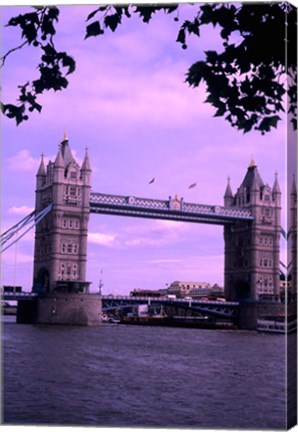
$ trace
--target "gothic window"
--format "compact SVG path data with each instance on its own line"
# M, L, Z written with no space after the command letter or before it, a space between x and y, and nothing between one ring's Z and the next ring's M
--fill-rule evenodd
M67 246L67 253L72 253L72 246L73 245L69 244Z
M73 228L73 220L70 219L69 222L69 228Z
M64 244L62 244L62 253L66 253L66 245Z
M70 186L69 191L70 196L76 196L76 187L74 186Z
M270 199L270 197L267 193L264 198L266 200L264 201L269 201Z
M260 264L261 268L263 265L263 261L264 260L260 259Z
M67 265L67 276L70 276L71 274L71 265Z
M265 268L266 267L268 266L268 260L266 259L265 258L263 263Z
M71 171L70 174L70 178L72 179L76 179L77 177L77 175L75 171Z
M75 222L75 228L78 229L79 229L79 222L77 219Z
M63 219L63 228L66 228L67 226L67 220L65 219Z
M73 246L73 253L76 254L78 253L78 246L79 245L75 244Z

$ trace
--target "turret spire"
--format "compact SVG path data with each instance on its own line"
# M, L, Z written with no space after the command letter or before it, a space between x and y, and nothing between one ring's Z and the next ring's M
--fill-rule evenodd
M230 181L230 177L228 177L227 180L228 181L226 189L224 196L225 198L229 197L233 197L232 188L231 190Z
M224 205L228 207L230 207L232 206L234 201L234 197L232 191L230 183L230 177L228 177L227 181L228 181L226 189L224 196Z
M252 168L257 166L257 165L253 156L252 154L251 156L251 160L249 165L248 168Z
M85 154L85 156L82 164L81 171L87 171L91 172L92 171L91 169L88 153L88 147L86 147Z
M69 140L66 130L64 130L64 132L61 143L66 142L64 141L69 141Z
M64 158L63 158L61 145L59 145L59 149L56 159L54 163L54 166L55 168L60 167L64 168Z
M272 191L273 194L281 194L281 192L278 180L278 175L276 171L275 175L275 179Z
M46 175L46 171L44 161L44 155L42 152L41 156L41 160L39 168L37 174L37 176L44 176Z

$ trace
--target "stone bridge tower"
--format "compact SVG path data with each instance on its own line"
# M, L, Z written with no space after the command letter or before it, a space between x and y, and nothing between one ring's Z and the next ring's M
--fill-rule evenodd
M86 280L87 245L88 225L90 210L90 184L91 170L87 149L81 168L74 158L65 133L54 162L50 161L46 168L42 157L36 178L36 211L38 212L50 204L53 206L51 212L36 226L35 239L33 284L33 292L39 293L38 316L37 322L80 324L98 323L101 305L98 296L89 295L89 284Z
M290 273L291 277L289 283L290 287L289 291L290 295L290 300L297 301L297 195L296 180L294 176L290 194L289 205L289 219L288 224L289 228L288 255L288 263L287 263L290 267Z
M250 222L244 221L239 221L234 225L224 227L225 253L225 296L232 300L251 300L255 301L265 298L279 300L280 288L279 263L280 255L281 213L281 192L278 180L276 175L272 189L268 184L264 184L254 160L252 160L248 168L245 176L235 195L233 195L229 181L224 196L224 205L228 207L249 208L254 216L254 220Z

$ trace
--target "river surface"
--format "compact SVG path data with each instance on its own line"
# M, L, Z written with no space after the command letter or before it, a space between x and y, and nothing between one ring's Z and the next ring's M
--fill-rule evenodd
M249 331L211 330L117 325L103 325L99 327L79 327L32 325L19 325L10 317L3 317L2 332L3 392L3 420L5 424L118 426L133 427L188 428L285 429L285 338L281 335L262 334Z

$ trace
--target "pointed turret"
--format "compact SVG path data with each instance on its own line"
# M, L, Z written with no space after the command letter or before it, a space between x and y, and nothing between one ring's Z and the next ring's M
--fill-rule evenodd
M59 150L54 163L54 168L64 168L64 158L63 158L61 146L59 146Z
M41 161L36 176L36 186L37 190L42 188L45 185L46 181L46 170L44 162L44 156L42 153L41 157Z
M90 183L91 173L92 171L89 159L88 150L87 146L86 148L85 155L82 165L81 170L81 178L85 185L89 187L90 187Z
M88 152L88 148L86 147L85 155L81 169L81 171L86 171L90 172L92 171L91 168L89 158Z
M66 132L65 131L62 139L61 144L62 155L64 160L64 165L66 169L70 163L73 162L77 163L76 162L73 156L69 145L69 141L68 136Z
M257 165L254 159L252 158L247 170L247 172L241 186L245 187L248 190L258 190L262 187L264 186L263 180L262 179L258 171L257 166Z
M64 158L63 158L61 146L59 146L58 154L57 155L55 161L53 165L53 181L56 182L60 183L63 181L64 173L65 170L64 169L65 164L64 163Z
M41 156L41 160L37 174L37 176L46 176L46 171L44 161L44 156L42 152Z
M281 191L280 186L278 180L278 175L276 171L275 175L275 179L274 184L272 190L273 195L277 194L281 194Z
M228 181L226 189L224 196L224 204L225 206L230 207L233 203L234 199L232 191L230 184L230 177L228 177Z

